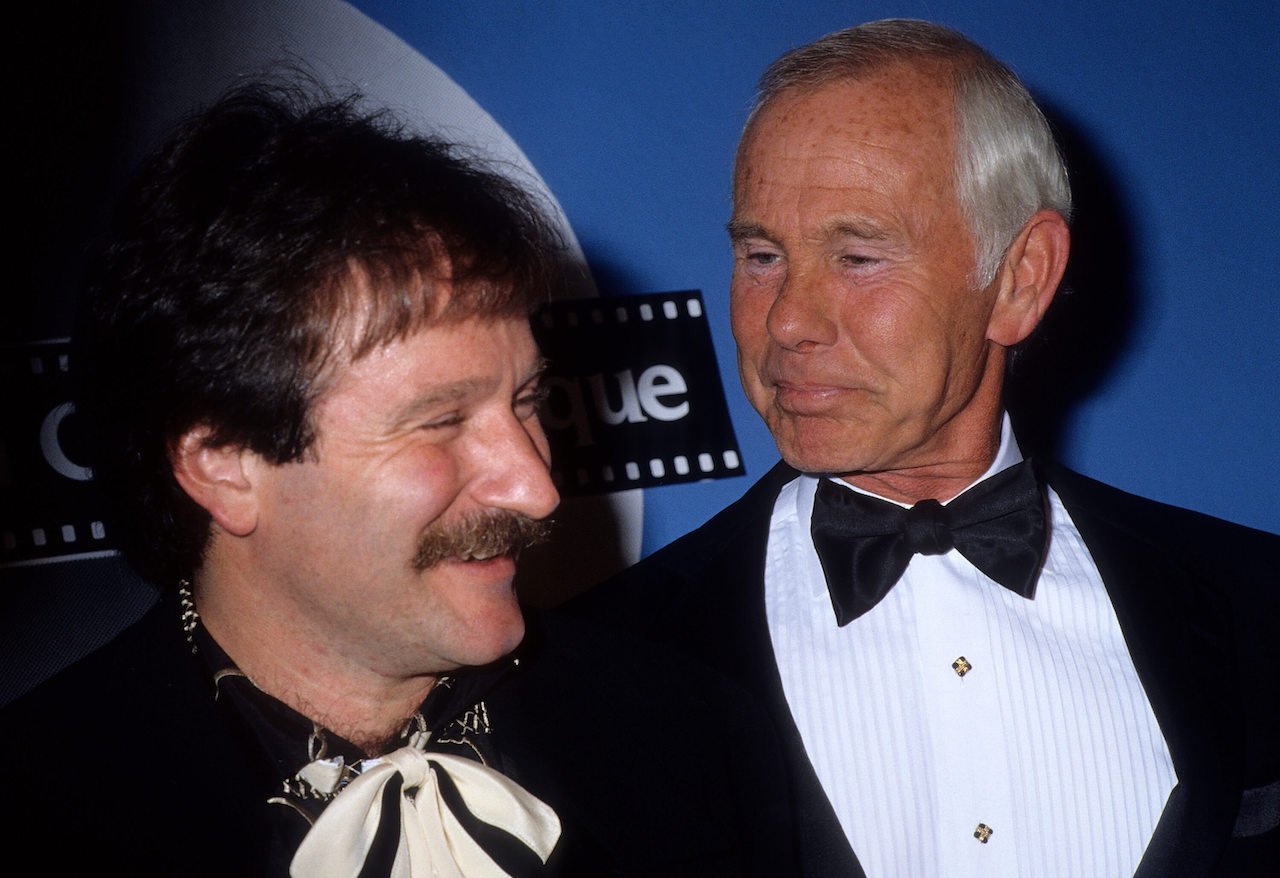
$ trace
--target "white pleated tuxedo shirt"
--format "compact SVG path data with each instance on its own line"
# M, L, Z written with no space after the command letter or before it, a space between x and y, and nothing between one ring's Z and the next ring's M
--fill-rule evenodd
M1169 751L1139 680L1096 566L1058 496L1049 490L1049 550L1032 599L1023 598L994 582L954 550L941 556L914 556L901 580L875 608L839 628L809 529L817 480L804 475L782 488L773 511L765 575L768 623L785 694L811 761L868 878L896 876L1079 876L1085 878L1133 875L1176 780ZM1006 416L1000 449L985 478L1022 460Z

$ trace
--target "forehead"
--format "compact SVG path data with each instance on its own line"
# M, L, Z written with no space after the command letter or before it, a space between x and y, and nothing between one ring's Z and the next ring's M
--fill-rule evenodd
M312 332L327 339L326 346L331 355L360 360L368 351L431 326L457 325L473 317L491 320L529 316L533 303L530 290L507 279L472 276L457 279L454 274L471 270L466 267L457 268L454 257L439 242L428 236L419 250L431 255L419 256L412 252L387 255L384 265L352 259L330 284L319 288L317 305L311 308Z
M740 145L734 180L735 200L739 200L755 186L780 179L797 182L803 177L810 187L821 189L827 180L837 185L854 176L866 177L871 186L910 182L915 193L949 195L952 188L954 114L949 69L940 62L892 65L854 79L840 80L813 88L782 92L755 115Z

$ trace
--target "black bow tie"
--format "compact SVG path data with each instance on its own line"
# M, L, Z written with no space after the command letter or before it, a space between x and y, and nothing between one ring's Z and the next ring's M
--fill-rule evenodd
M1046 544L1046 519L1043 493L1029 459L978 483L945 506L932 499L922 500L909 509L838 486L826 478L818 484L810 529L827 581L838 624L843 626L874 607L899 580L914 554L942 554L953 548L993 580L1026 598L1032 596Z

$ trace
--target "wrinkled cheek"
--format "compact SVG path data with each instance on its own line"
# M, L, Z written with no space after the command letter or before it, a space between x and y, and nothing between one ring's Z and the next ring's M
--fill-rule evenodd
M763 415L764 396L765 392L760 378L759 365L759 360L751 356L751 353L740 346L737 357L738 373L741 386L748 400L757 411Z
M760 413L779 447L794 443L794 439L798 426L796 417L783 411L776 406L769 405L762 408Z
M793 415L774 408L767 414L765 419L781 456L788 464L804 472L836 471L844 468L842 459L849 451L848 431L846 426L833 420Z
M730 322L731 330L739 351L754 351L758 353L764 343L767 333L767 323L769 311L774 299L773 295L755 287L748 282L735 279L731 282L730 295Z
M740 383L748 400L753 407L765 420L772 430L774 425L770 413L775 395L772 389L765 386L761 374L767 350L770 344L766 327L769 299L740 292L736 285L731 291L731 327L737 347L737 360Z

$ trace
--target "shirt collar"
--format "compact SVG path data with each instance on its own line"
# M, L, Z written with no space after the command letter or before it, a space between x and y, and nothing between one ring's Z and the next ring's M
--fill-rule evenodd
M367 756L358 746L322 727L256 686L235 664L232 659L201 624L192 631L193 643L213 679L216 698L227 700L249 728L281 778L288 778L317 756L320 748L329 757L341 756L350 765ZM423 724L436 738L459 723L470 728L473 724L470 714L478 709L483 712L482 699L515 667L512 659L506 659L485 667L470 669L454 675L441 677L418 710ZM403 735L406 743L417 728L414 717L407 722Z

